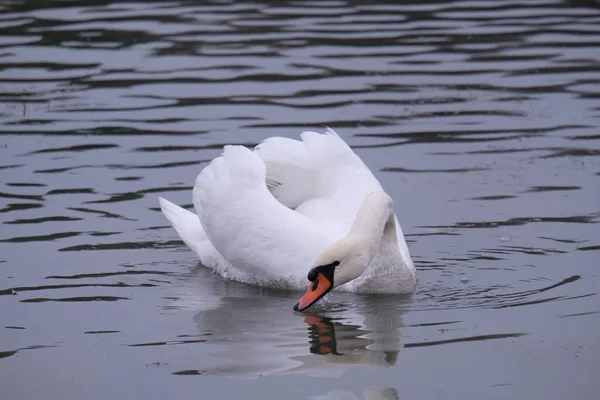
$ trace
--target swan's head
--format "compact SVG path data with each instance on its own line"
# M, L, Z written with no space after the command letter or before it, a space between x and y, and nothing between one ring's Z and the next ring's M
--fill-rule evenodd
M314 265L308 273L308 278L311 283L307 291L294 307L294 311L301 311L309 307L323 297L332 289L355 279L365 271L371 260L372 256L362 242L359 237L355 237L347 236L347 237L335 243L325 250L317 259Z

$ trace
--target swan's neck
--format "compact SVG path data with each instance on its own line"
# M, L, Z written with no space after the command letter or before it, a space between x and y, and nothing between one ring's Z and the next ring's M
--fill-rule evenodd
M397 268L399 254L392 200L385 192L378 191L370 193L363 202L357 214L350 230L346 236L326 249L318 258L315 264L317 267L327 265L334 261L338 261L339 267L336 268L333 283L334 287L341 285L354 280L361 276L365 278L372 275L384 275L389 268ZM376 258L377 271L371 271L373 267L369 267Z
M395 217L393 209L393 203L390 197L383 192L375 192L368 195L361 207L349 232L347 237L359 239L367 256L369 263L364 264L365 271L378 252L383 249L387 252L392 251L399 254L398 244L395 223Z

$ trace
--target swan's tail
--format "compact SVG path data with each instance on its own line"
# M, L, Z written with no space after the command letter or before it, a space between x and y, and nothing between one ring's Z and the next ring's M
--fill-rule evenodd
M190 249L194 251L200 260L201 264L228 279L237 280L242 280L247 279L245 274L234 267L217 251L208 238L200 222L198 215L174 204L166 199L159 197L160 206L163 213L170 222L182 240Z
M160 207L163 213L170 222L184 243L194 251L203 262L207 255L207 246L212 246L207 237L197 215L159 196Z

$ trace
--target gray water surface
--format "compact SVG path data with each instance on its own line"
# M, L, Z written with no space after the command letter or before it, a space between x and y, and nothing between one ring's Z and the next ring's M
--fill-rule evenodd
M595 1L531 1L377 3L346 1L300 2L232 2L0 1L0 386L3 399L119 399L123 398L266 399L597 399L600 394L600 281L598 276L600 237L600 8ZM304 130L318 130L330 125L356 150L395 200L396 210L418 271L418 290L410 297L374 297L335 292L306 315L291 311L299 293L256 288L224 280L201 267L158 210L158 195L190 208L195 175L229 143L253 145L270 136L296 137Z

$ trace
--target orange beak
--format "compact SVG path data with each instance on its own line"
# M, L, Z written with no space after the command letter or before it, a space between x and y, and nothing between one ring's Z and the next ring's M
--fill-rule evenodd
M312 282L310 286L306 292L296 304L294 307L294 311L302 311L309 307L320 299L328 293L332 288L332 284L322 273L318 273L316 278L314 282Z

